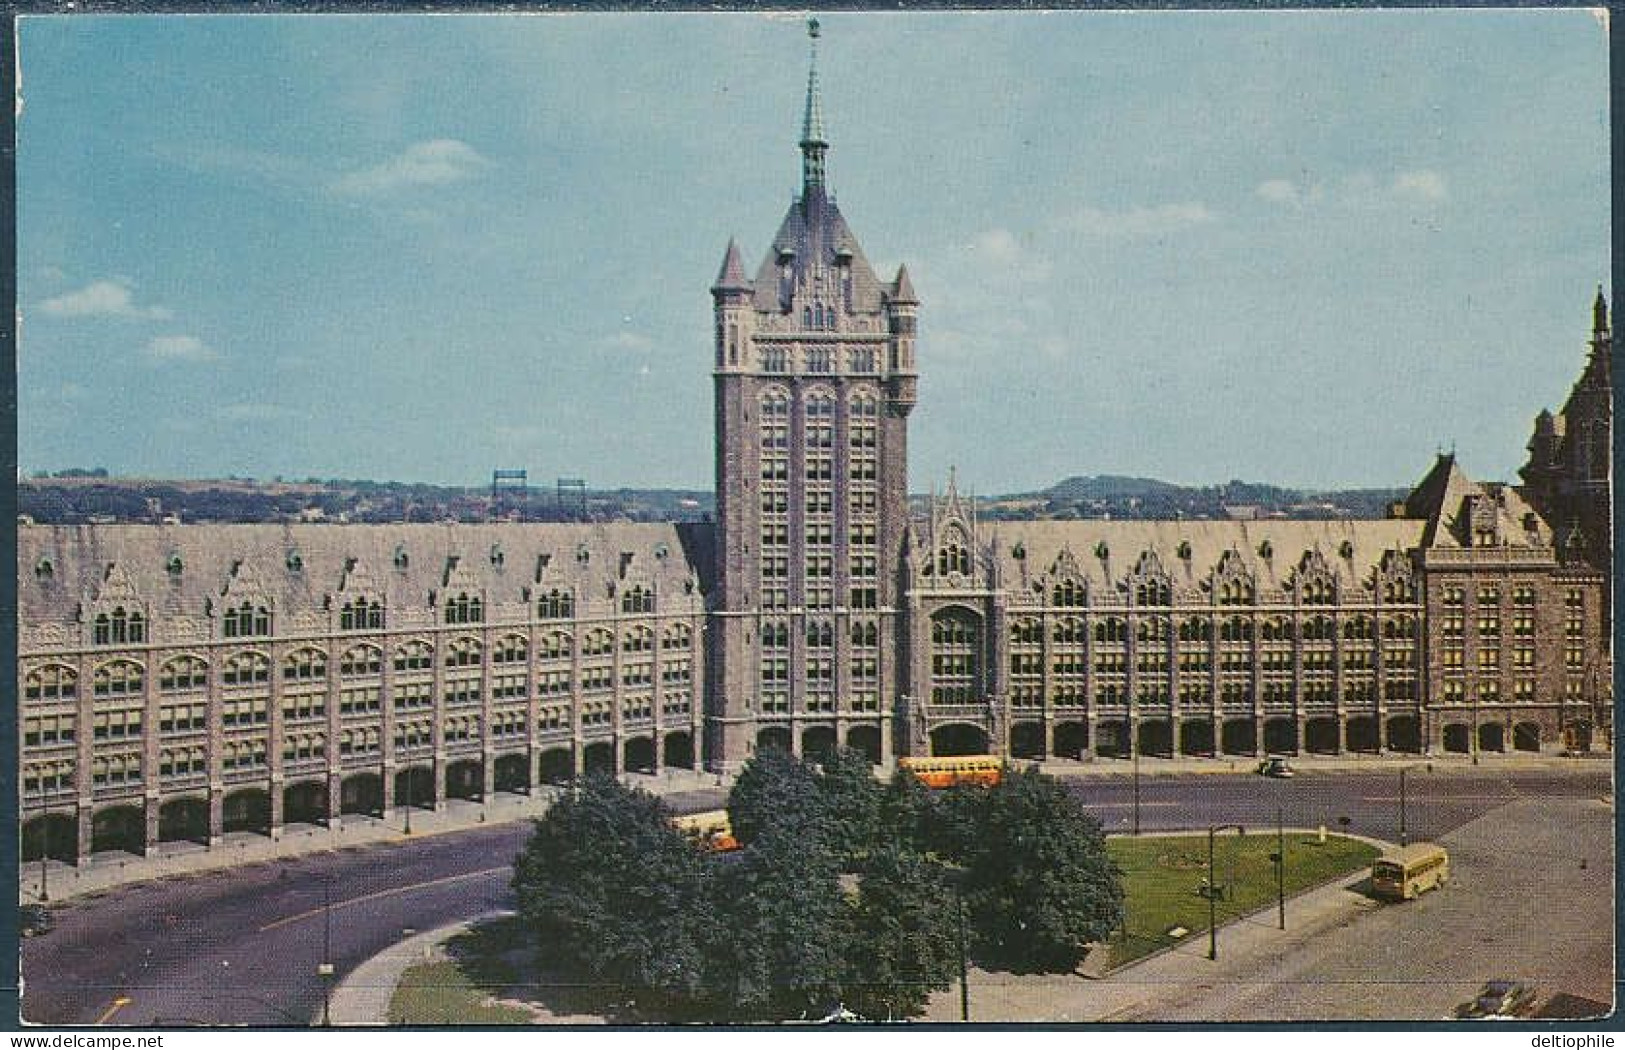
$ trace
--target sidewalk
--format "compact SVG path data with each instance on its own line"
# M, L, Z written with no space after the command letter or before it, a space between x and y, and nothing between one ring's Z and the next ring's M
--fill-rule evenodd
M1287 900L1288 931L1278 930L1275 903L1218 928L1218 961L1207 959L1208 939L1205 930L1172 948L1095 979L1073 974L1022 976L970 971L970 1021L1143 1023L1165 1019L1165 1009L1204 990L1255 974L1263 962L1379 906L1376 902L1347 888L1365 879L1365 872L1354 872ZM921 1021L943 1023L961 1020L958 986L934 995Z
M1277 929L1275 903L1219 927L1218 937L1223 949L1217 962L1206 959L1208 939L1204 931L1181 944L1102 976L1075 973L1018 977L972 969L969 977L972 1022L1129 1022L1155 1020L1158 1002L1256 969L1259 959L1346 922L1377 903L1346 888L1367 876L1360 870L1288 899L1290 926L1288 933ZM412 936L364 962L342 981L331 998L331 1023L335 1026L385 1026L391 997L407 969L443 957L442 945L479 923L511 913L495 912ZM925 1014L917 1021L939 1023L960 1021L958 985L933 996ZM1376 839L1363 839L1382 849L1393 845ZM1313 834L1316 829L1288 828L1293 834ZM1149 833L1173 837L1187 832Z
M213 849L193 842L165 842L148 858L113 852L96 856L77 867L52 860L44 877L50 900L56 901L103 892L122 885L168 877L183 876L312 853L396 841L404 837L403 811L398 809L381 818L348 813L332 827L291 824L275 839L249 831L227 834ZM1599 752L1586 757L1511 752L1483 755L1478 765L1467 755L1364 754L1292 757L1291 763L1301 774L1322 771L1378 771L1425 766L1435 773L1541 768L1556 769L1612 768L1612 754ZM540 786L530 795L495 793L485 803L450 799L439 812L414 808L410 820L414 837L533 819L544 813L560 789ZM1061 778L1128 777L1138 768L1139 776L1252 773L1260 759L1251 756L1189 757L1172 758L1049 760L1038 763L1043 772ZM669 768L658 775L624 774L625 782L660 795L727 786L716 774ZM19 902L28 904L39 900L42 864L32 860L19 866Z
M241 865L402 840L405 836L403 811L396 809L383 818L347 813L331 827L301 824L288 825L276 839L253 832L228 833L213 849L194 842L167 842L145 858L119 852L99 855L78 866L50 861L44 879L50 902L97 894L130 883L216 871ZM533 819L544 814L561 789L541 786L528 795L495 793L484 802L448 800L442 810L413 809L410 818L412 838ZM658 775L624 774L624 782L662 796L718 787L716 775L672 768ZM41 863L29 860L19 867L19 900L30 904L40 899Z
M492 912L410 937L361 963L331 993L329 1011L331 1025L337 1027L382 1026L388 1025L388 1010L395 991L406 971L414 966L443 957L442 945L478 924L512 912ZM311 1023L318 1026L322 1021L319 1014Z

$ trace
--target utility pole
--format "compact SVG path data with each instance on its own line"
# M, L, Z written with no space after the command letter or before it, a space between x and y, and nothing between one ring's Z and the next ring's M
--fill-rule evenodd
M1278 895L1278 919L1279 929L1286 930L1284 882L1285 853L1284 848L1284 819L1282 806L1278 803L1277 810L1277 851L1276 860Z
M1136 836L1140 835L1141 830L1140 819L1140 790L1139 749L1136 730L1132 722L1129 728L1132 760L1133 822L1132 834Z
M1407 845L1406 808L1406 767L1401 767L1399 771L1399 826L1398 831L1399 843L1402 847Z
M956 886L955 893L957 907L958 945L960 975L960 989L962 1021L969 1022L968 977L967 946L966 941L966 921L964 900Z
M324 922L322 956L317 969L318 975L323 981L323 1012L322 1023L323 1027L331 1027L330 1010L334 967L331 961L331 899L332 875L325 875L323 879Z

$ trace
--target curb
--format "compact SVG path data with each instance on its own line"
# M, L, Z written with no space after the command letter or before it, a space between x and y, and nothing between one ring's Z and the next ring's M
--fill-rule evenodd
M507 910L498 910L410 936L362 962L341 981L330 994L328 1007L329 1027L381 1027L389 1025L388 1011L395 992L405 972L413 966L434 959L436 948L480 923L514 914ZM321 1026L322 1018L319 1010L310 1022L312 1026Z
M1106 980L1128 972L1183 947L1186 941L1177 941L1118 966L1108 966L1094 974L1079 974L1089 980ZM1354 872L1345 872L1304 888L1285 898L1289 903L1322 891L1350 877ZM1381 854L1398 844L1367 836L1348 833L1336 833L1328 831L1328 835L1365 843L1378 849ZM1221 929L1252 920L1275 912L1278 905L1272 904L1243 915L1237 915L1217 927ZM1203 829L1196 830L1143 832L1138 836L1127 834L1108 835L1107 838L1137 837L1141 838L1162 837L1187 837L1201 834ZM1282 833L1305 834L1317 834L1320 828L1282 827Z

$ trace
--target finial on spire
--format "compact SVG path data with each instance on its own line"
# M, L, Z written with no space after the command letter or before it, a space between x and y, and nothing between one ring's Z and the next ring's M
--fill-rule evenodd
M814 188L822 190L824 183L824 153L828 145L825 135L817 67L817 42L821 34L820 24L816 18L809 18L810 58L807 92L802 136L800 144L803 154L804 192Z
M1608 313L1608 306L1601 283L1599 284L1594 304L1594 332L1605 332L1609 330Z

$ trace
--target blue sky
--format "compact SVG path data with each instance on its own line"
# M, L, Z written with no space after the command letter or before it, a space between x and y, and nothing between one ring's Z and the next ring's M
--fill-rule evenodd
M479 485L500 465L607 486L711 486L710 286L731 235L754 270L797 186L807 45L799 16L598 14L537 16L31 17L21 21L19 151L19 465L25 471L89 465L144 476L362 477ZM1070 474L1137 474L1196 484L1238 477L1311 487L1411 484L1446 446L1479 478L1512 477L1537 410L1559 405L1583 364L1592 293L1609 279L1607 57L1604 29L1588 11L1410 11L1382 12L829 14L820 54L832 186L866 253L884 276L906 261L921 299L921 399L911 421L910 487L924 491L957 466L961 482L987 494L1043 486Z

